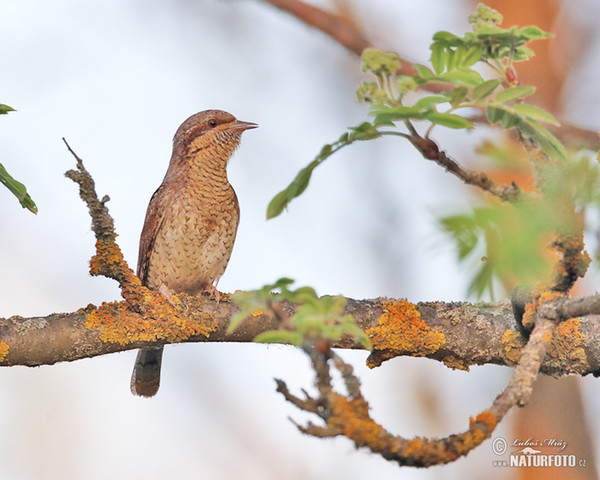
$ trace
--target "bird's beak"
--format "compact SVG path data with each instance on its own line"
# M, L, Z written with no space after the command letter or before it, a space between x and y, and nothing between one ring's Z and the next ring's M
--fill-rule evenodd
M237 120L234 123L227 127L228 130L237 131L242 132L249 129L257 128L259 124Z

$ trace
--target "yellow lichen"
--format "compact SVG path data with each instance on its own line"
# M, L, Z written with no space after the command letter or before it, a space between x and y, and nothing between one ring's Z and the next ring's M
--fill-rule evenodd
M416 465L421 460L435 458L440 463L446 463L466 454L481 444L485 439L490 437L497 424L497 417L490 411L484 411L474 418L470 417L470 423L469 430L463 434L455 435L449 441L429 440L423 439L418 437L409 441L403 453L407 457L411 459ZM475 428L476 423L482 424L487 427L487 431L480 428Z
M533 329L535 325L537 313L542 304L557 298L566 296L561 292L542 290L540 286L539 286L534 289L534 294L537 296L535 301L526 305L525 307L525 311L522 318L522 325L529 330Z
M148 341L165 340L171 343L182 341L194 336L202 335L207 336L216 329L216 323L211 321L210 316L203 313L198 315L192 315L190 311L202 311L201 300L195 297L186 297L186 303L182 302L179 295L173 295L173 306L159 293L151 291L142 286L139 290L142 302L143 315L132 309L130 304L126 302L119 302L103 303L99 308L91 310L86 316L86 327L101 332L100 339L106 342L125 344L141 341Z
M471 416L470 419L470 429L472 429L475 423L481 423L485 425L488 429L490 434L494 431L497 425L497 417L491 411L487 410L477 415L474 420Z
M502 338L502 342L506 359L515 364L519 363L521 356L521 350L525 344L520 334L512 329L507 329L504 333Z
M0 362L4 361L9 352L9 346L6 342L2 341L0 341Z
M379 319L378 326L368 329L366 332L370 339L373 347L372 353L367 361L367 365L372 368L379 365L384 361L399 355L424 356L435 353L445 342L445 337L442 332L434 331L423 321L415 305L405 300L392 303L388 302L384 303L385 312Z
M346 437L351 439L355 442L357 446L368 446L375 451L380 451L384 450L387 444L385 435L382 435L385 431L382 426L373 421L368 414L369 405L363 400L357 399L349 400L345 397L335 393L331 393L330 398L331 415L328 421L328 425L340 429Z
M558 325L548 347L546 359L550 364L555 363L559 366L569 365L569 369L573 372L585 372L589 367L586 354L583 346L584 336L579 330L580 326L580 322L578 318L572 318Z

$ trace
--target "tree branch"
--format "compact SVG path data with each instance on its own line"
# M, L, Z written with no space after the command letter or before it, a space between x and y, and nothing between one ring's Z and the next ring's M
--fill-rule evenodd
M90 306L73 313L54 314L44 317L0 319L0 339L9 349L4 356L0 347L0 366L34 366L75 360L148 346L182 342L251 342L260 333L282 327L281 323L271 311L249 317L233 333L228 333L229 318L240 310L225 297L217 306L213 299L179 295L174 297L187 308L179 317L180 323L143 317L132 312L122 315L128 301L115 302L98 307ZM487 304L428 302L413 305L405 300L379 299L369 300L347 299L346 313L352 314L358 326L369 334L374 347L368 363L374 367L395 356L421 356L441 361L450 368L467 369L472 365L492 364L512 366L518 364L526 338L519 333L509 302L495 305ZM542 373L554 375L577 374L584 375L600 371L600 330L596 316L565 321L554 335L541 368ZM567 314L573 312L584 312L591 301L598 310L600 301L596 296L589 299L566 299L563 307L557 307ZM362 345L349 336L331 345L335 348L363 349ZM285 302L279 302L279 308L289 316L293 316L298 306Z
M469 429L463 433L450 435L441 439L421 437L410 439L394 435L375 422L370 415L370 408L360 389L360 381L353 373L353 369L332 351L309 344L303 345L303 350L309 355L316 377L315 384L319 394L316 398L305 394L305 400L290 393L285 382L277 379L277 391L283 394L284 398L302 410L315 414L323 420L324 426L318 426L310 422L305 427L294 422L303 433L322 438L326 437L345 436L354 442L357 447L366 447L388 460L396 462L400 465L427 467L451 462L467 454L491 436L497 425L514 405L524 406L533 393L533 386L554 331L560 318L548 319L540 309L537 315L536 326L523 350L523 354L506 389L495 399L491 407L470 420ZM335 391L331 383L330 359L345 382L346 394L341 394Z

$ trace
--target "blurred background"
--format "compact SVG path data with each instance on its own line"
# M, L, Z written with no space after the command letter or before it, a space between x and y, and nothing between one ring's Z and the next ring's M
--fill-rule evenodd
M0 189L3 223L0 239L0 316L32 316L67 311L120 298L116 282L88 276L88 263L95 246L89 216L75 185L62 174L75 165L60 138L65 137L93 174L99 195L108 194L120 245L131 267L136 265L138 242L148 201L167 169L174 131L187 116L208 108L220 108L261 127L243 135L242 145L228 168L241 205L241 221L231 262L219 285L219 290L253 289L287 275L323 294L343 294L352 298L405 297L411 300L465 300L469 276L455 261L455 252L435 223L436 214L467 207L477 194L416 153L406 142L387 138L346 148L318 168L307 191L279 218L266 222L266 205L322 147L365 118L366 107L355 103L355 88L362 78L358 58L319 32L260 0L105 0L101 2L22 0L0 0L0 101L18 110L0 118L0 159L10 173L26 185L40 211L36 217L22 208L5 188ZM274 376L286 380L293 391L312 386L312 373L302 352L283 346L195 344L166 347L160 393L151 401L133 397L128 390L135 351L39 368L14 367L0 370L0 478L4 480L137 478L284 479L406 479L531 478L545 472L494 468L490 441L453 465L422 470L402 468L354 447L346 438L320 440L300 434L287 418L307 419L275 392ZM398 358L375 370L365 369L365 352L341 352L359 373L375 419L397 434L442 436L465 430L469 417L487 408L509 379L510 369L485 365L463 373L426 359ZM487 3L505 13L504 26L535 24L558 33L554 41L534 43L538 64L519 71L523 83L539 85L538 103L578 126L594 129L600 124L598 73L600 4L594 0L498 0ZM561 472L561 478L594 478L600 420L589 413L600 397L597 379L542 380L532 406L511 414L494 435L508 439L554 438L568 442L567 452L588 460L588 468ZM418 63L428 61L431 36L438 30L466 32L473 1L316 0L311 3L351 17L373 43ZM468 163L476 161L472 149L494 133L488 131L458 134L440 129L435 137L450 154ZM579 291L596 291L590 280Z

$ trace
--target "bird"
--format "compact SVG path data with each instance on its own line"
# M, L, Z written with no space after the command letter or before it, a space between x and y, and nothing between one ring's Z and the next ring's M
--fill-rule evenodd
M206 110L188 117L176 131L173 141L173 151L167 171L161 184L150 199L140 239L137 272L142 284L152 290L161 291L171 302L171 295L177 293L199 295L206 291L218 294L214 285L224 273L231 255L239 221L239 204L236 194L227 177L227 164L240 143L243 131L259 127L256 123L237 120L233 115L221 110ZM141 348L137 356L131 380L131 390L134 395L145 397L153 397L159 389L163 346Z

